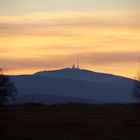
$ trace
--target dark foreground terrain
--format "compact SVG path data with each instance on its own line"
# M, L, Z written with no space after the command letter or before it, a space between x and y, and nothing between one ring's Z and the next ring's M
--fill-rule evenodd
M51 106L35 105L28 105L8 107L0 107L0 139L23 140L95 140L100 140L107 139L117 140L121 139L126 140L140 140L140 105L72 105L55 105Z

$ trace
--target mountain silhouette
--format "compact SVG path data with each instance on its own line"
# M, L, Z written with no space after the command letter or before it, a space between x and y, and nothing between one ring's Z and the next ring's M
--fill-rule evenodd
M135 81L131 79L119 76L109 74L99 73L93 72L88 70L76 69L65 68L65 69L56 70L52 71L42 71L35 73L31 75L27 75L11 76L11 79L14 83L17 88L18 92L17 100L16 103L32 102L39 103L52 104L72 102L73 103L93 103L97 104L112 103L133 103L137 102L132 92Z
M121 80L124 78L122 77L109 74L99 73L83 69L71 68L64 68L66 69L62 69L50 71L41 71L34 74L34 75L45 76L45 77L60 78L71 79L78 80L89 81L104 82L111 82L119 80Z

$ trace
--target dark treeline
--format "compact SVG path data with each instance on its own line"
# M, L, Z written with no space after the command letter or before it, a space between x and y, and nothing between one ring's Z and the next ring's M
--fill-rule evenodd
M3 74L3 72L1 68L0 70L0 106L1 106L5 105L8 101L9 97L13 100L14 100L17 93L17 92L16 88L15 88L13 83L11 82L9 77Z

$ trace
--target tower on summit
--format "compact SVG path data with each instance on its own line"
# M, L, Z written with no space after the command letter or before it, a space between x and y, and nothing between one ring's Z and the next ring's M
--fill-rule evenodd
M74 63L72 66L72 69L80 69L79 64L79 58L77 58L77 62L76 67Z
M73 64L72 67L72 69L76 69L75 64Z
M77 69L81 68L79 66L79 58L77 58Z

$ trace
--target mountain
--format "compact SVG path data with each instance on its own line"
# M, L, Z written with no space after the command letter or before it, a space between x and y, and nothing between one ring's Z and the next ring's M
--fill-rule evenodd
M122 77L109 74L100 73L94 72L88 70L73 68L66 68L64 69L57 70L51 71L41 71L34 74L35 75L48 77L57 78L71 79L78 80L98 82L112 82L116 81L121 80L124 78Z
M18 94L16 103L32 102L39 103L51 104L64 103L70 102L75 103L91 103L95 104L110 103L133 103L137 102L137 101L133 95L133 90L135 81L134 80L118 76L116 76L108 74L98 73L86 70L76 69L71 69L68 68L59 70L51 71L44 71L38 72L32 75L27 75L11 76L11 79L14 83L18 91Z

